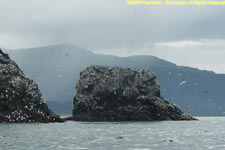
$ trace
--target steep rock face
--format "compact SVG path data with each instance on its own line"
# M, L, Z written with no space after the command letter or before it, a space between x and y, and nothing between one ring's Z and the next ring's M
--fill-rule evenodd
M73 120L90 121L143 121L166 120L194 120L194 118L188 115L185 115L178 107L162 98L160 94L160 87L155 82L156 77L152 72L145 70L134 70L127 68L112 67L100 66L91 66L86 69L80 73L80 79L76 86L77 92L74 98Z
M14 61L11 60L7 54L3 53L0 48L0 122L57 122L62 122L63 120L49 109L47 105L43 100L39 89L37 85L32 79L26 78L24 74Z

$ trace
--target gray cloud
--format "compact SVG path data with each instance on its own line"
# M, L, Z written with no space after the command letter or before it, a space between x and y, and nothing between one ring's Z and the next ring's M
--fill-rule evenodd
M67 0L63 1L59 0L22 0L18 1L8 0L0 0L0 15L1 19L0 30L0 34L11 36L17 36L22 38L18 40L28 41L24 43L24 47L44 43L57 43L66 42L86 47L92 49L119 47L128 46L126 47L140 46L147 42L155 42L171 40L175 40L199 38L225 38L224 30L225 22L223 18L225 13L225 10L221 7L214 7L206 6L207 7L192 6L126 6L125 0L115 0L111 1L99 0L92 1L86 0ZM5 43L1 43L3 46L9 44ZM13 45L9 47L18 47Z
M188 41L186 40L197 41L203 39L225 39L225 22L224 18L225 10L222 6L126 6L126 0L53 0L22 0L18 1L12 0L0 0L0 43L1 47L12 48L20 48L62 43L68 43L87 48L91 50L107 53L114 53L121 49L128 51L128 53L137 53L141 48L159 43L173 41Z

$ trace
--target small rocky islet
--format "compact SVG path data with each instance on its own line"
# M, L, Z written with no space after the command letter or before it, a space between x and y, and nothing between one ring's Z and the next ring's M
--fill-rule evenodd
M62 119L51 110L49 109L47 105L43 99L40 91L37 84L32 80L26 77L22 71L14 61L12 61L8 55L2 52L0 48L0 122L24 123L29 122L42 122L46 123L51 122L61 122L65 121Z
M83 70L80 74L80 79L76 87L76 94L74 98L74 102L73 117L70 119L81 121L150 121L173 120L196 120L192 116L184 114L176 105L166 100L161 96L160 91L160 87L155 81L156 76L152 72L148 70L133 70L129 68L114 67L102 66L91 66Z
M56 122L64 122L65 120L86 121L148 121L171 120L196 120L193 117L185 114L176 106L163 98L160 94L160 90L159 86L155 81L156 76L151 72L147 70L133 70L129 68L112 67L102 66L91 66L87 68L80 73L80 79L77 84L76 89L76 94L74 98L74 103L73 116L63 119L52 111L47 105L43 99L37 84L32 79L25 77L23 72L14 61L11 60L9 56L0 50L0 122L24 123L31 122L41 122L45 123Z

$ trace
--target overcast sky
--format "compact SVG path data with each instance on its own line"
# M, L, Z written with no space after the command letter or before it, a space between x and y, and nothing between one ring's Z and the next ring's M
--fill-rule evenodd
M63 43L73 44L100 53L111 54L120 56L139 55L154 55L175 63L179 65L183 65L197 67L202 69L213 70L219 73L225 73L225 11L224 6L126 6L126 0L0 0L0 47L15 49Z

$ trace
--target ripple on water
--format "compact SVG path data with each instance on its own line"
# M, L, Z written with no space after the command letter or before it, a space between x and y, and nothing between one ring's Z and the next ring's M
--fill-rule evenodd
M170 149L175 150L207 150L205 149L214 150L225 150L225 118L221 117L219 118L207 117L203 118L199 118L201 121L190 121L186 122L182 121L176 122L171 121L155 122L144 122L134 123L130 122L124 123L92 123L72 122L68 122L60 124L56 123L48 124L0 124L0 149L5 150L44 150L48 149L61 150L73 150L78 149L82 150L86 149L97 150L147 150L166 150Z

